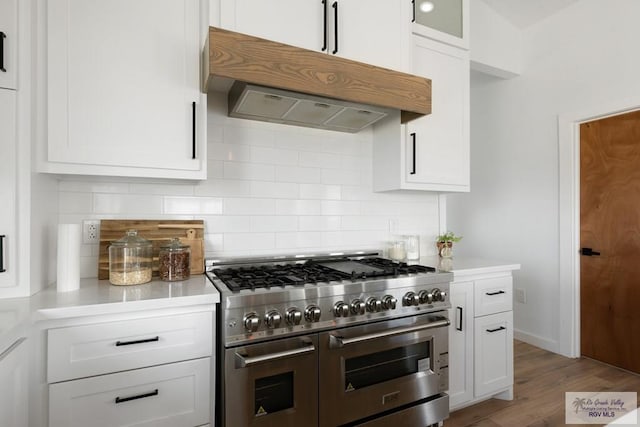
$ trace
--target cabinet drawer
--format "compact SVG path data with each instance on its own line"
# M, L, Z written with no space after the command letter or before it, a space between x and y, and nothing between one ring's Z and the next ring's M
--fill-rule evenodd
M84 377L209 356L212 354L212 327L213 317L211 312L129 320L53 329L48 330L47 381L51 383Z
M513 303L512 300L512 277L509 276L486 279L479 279L475 281L474 298L474 312L476 317L512 310Z
M210 422L210 367L211 359L208 357L199 359L125 372L53 384L49 386L49 418L51 427L95 426L154 426L189 427L198 426Z

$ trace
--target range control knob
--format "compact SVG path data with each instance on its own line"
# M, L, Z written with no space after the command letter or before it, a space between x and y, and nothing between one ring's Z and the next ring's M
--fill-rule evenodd
M320 320L321 314L321 309L316 305L312 304L312 305L307 306L304 312L304 316L306 321L311 322L317 322Z
M246 330L246 331L251 333L257 331L261 323L260 318L255 312L251 312L253 313L246 314L243 319L243 323Z
M445 291L442 291L437 288L436 288L432 290L433 298L434 302L443 301L445 301L446 293Z
M392 310L396 309L397 299L391 295L385 295L382 300L382 306L384 310Z
M267 327L271 329L278 328L280 325L282 318L281 314L276 310L272 310L268 312L267 311L265 318L265 322Z
M339 301L334 304L333 310L335 318L336 317L348 317L350 314L350 310L348 304L342 301Z
M353 300L352 301L350 305L351 313L358 315L364 315L366 310L366 306L365 302L357 298Z
M296 308L290 308L286 310L285 319L288 325L292 326L299 325L302 319L302 312Z
M374 297L372 297L367 299L366 306L367 311L372 312L380 312L382 309L382 301Z
M419 296L417 295L413 292L407 292L403 297L403 305L406 306L415 306L419 305Z
M429 304L433 303L434 299L433 289L428 291L424 290L419 292L419 302L422 304Z

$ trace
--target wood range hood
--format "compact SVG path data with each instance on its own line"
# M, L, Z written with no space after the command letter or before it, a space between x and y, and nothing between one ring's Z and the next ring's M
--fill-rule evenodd
M203 53L203 83L205 91L228 91L229 116L349 132L356 132L387 115L391 111L400 111L401 122L404 123L431 113L431 80L424 78L323 53L309 50L210 26L207 44Z

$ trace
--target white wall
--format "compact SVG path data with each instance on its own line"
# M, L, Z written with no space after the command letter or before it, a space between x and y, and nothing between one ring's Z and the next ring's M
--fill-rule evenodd
M372 139L370 131L351 134L226 118L226 100L224 96L210 94L208 118L208 180L197 183L155 182L120 179L66 177L59 184L60 223L80 222L84 219L128 218L145 219L165 218L204 219L206 230L206 256L309 252L319 250L382 248L395 234L411 233L421 235L422 253L436 254L432 242L438 233L439 219L438 196L428 193L398 194L372 193ZM82 277L96 277L98 245L85 245L82 266Z
M481 254L522 264L522 270L515 274L515 287L526 289L527 304L514 304L516 335L551 350L568 354L569 343L559 341L560 336L566 337L569 324L558 319L565 308L559 305L557 298L561 291L572 284L559 281L558 211L559 207L558 115L568 115L633 98L640 99L640 55L636 54L640 31L637 20L640 15L640 1L626 0L604 3L594 0L582 0L526 30L523 35L525 61L522 75L508 81L475 75L472 81L471 104L472 194L450 196L447 203L449 228L466 236L456 251L460 254Z

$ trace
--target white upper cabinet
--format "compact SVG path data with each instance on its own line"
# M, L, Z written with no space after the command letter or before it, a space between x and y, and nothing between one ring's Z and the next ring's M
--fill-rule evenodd
M0 0L0 88L16 89L17 79L17 0Z
M408 123L399 130L398 118L394 123L391 119L375 127L374 137L373 168L375 173L373 178L375 191L405 190L419 190L445 192L464 192L470 190L469 100L470 83L469 52L417 36L414 36L413 53L413 73L432 79L432 113Z
M464 49L469 49L469 0L412 0L413 8L413 25L412 29L413 33L441 42Z
M0 224L0 297L10 297L17 296L17 266L17 228L16 215L17 209L16 148L16 92L12 90L0 89L0 152L3 160L0 172Z
M208 13L206 0L175 0L48 0L47 5L47 44L48 136L45 160L39 167L44 172L101 175L196 179L206 179L206 95L200 92L199 76L200 53L204 43Z
M411 3L401 0L369 0L365 3L361 0L280 0L272 2L261 0L219 0L219 17L213 11L211 24L230 30L316 51L396 70L406 71L409 63L410 32L408 24L411 19Z

